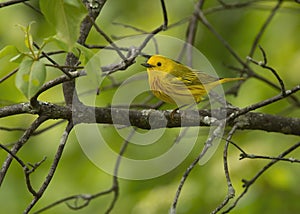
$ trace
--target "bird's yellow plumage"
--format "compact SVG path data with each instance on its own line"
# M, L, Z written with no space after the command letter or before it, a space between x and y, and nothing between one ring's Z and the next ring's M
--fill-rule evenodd
M241 80L244 78L217 78L200 71L194 70L184 65L173 60L160 55L154 55L149 58L147 62L142 64L144 66L147 68L148 78L150 88L154 95L163 101L168 103L180 105L185 105L189 104L198 103L201 101L202 97L206 95L209 91L218 85L227 82Z

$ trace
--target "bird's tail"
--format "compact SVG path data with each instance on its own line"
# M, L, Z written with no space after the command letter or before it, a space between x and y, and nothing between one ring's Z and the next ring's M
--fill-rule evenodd
M223 78L218 81L220 84L228 82L241 80L245 80L246 79L241 77L239 78Z

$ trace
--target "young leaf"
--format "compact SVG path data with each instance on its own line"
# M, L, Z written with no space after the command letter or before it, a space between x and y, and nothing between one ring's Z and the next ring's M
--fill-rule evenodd
M21 63L18 71L16 77L16 85L19 90L28 98L32 97L40 88L44 82L46 77L46 68L44 64L42 62L33 60L34 59L26 59Z
M33 22L29 23L27 27L20 25L18 25L24 33L24 42L26 46L30 51L34 59L35 58L36 58L34 51L33 44L33 38L30 31L31 31L31 25L35 22Z
M58 38L60 39L68 45L69 50L71 50L76 42L79 36L80 23L84 17L87 13L87 10L81 1L82 0L75 0L71 1L61 0L40 0L40 6L41 10L48 22L52 24L55 28L57 33Z

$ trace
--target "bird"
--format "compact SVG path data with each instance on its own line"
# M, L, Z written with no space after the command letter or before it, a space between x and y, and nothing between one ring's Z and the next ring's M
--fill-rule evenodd
M200 103L204 96L210 92L213 88L219 85L224 83L233 81L244 80L244 77L232 78L220 78L212 76L202 71L196 70L189 67L176 61L161 55L153 55L148 58L146 63L140 64L147 68L148 80L150 89L155 96L159 99L167 103L173 104L177 104L177 106L183 106L192 104L196 103Z

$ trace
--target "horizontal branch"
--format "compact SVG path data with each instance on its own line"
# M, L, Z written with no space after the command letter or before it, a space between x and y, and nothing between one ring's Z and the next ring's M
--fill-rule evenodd
M41 116L46 116L50 119L61 119L72 120L74 124L87 123L112 124L118 125L133 126L143 129L171 128L180 127L206 126L217 125L219 120L221 120L238 111L238 109L226 108L211 110L186 110L177 112L173 114L172 111L166 110L157 110L151 109L143 110L139 110L120 108L111 108L93 107L81 105L74 109L67 107L44 102L39 102L39 109L32 109L28 103L22 103L4 107L0 109L0 118L12 115L21 114L37 114ZM262 113L248 112L246 114L240 115L232 121L227 123L228 126L232 126L233 124L237 124L237 128L241 130L260 130L270 132L275 132L300 136L300 118L291 118Z

